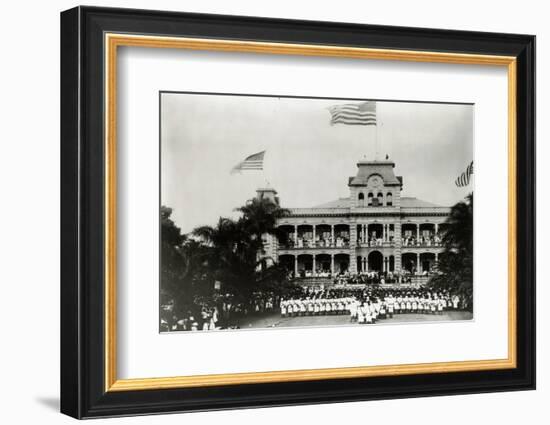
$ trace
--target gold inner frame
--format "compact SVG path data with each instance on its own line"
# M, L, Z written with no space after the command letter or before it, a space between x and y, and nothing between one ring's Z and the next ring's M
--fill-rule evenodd
M516 216L516 89L517 82L516 69L516 58L512 56L501 56L349 47L208 39L169 37L105 33L105 53L105 230L105 391L124 391L279 382L417 374L422 373L440 373L505 369L515 368L517 364L516 349L516 255L517 251ZM116 186L117 64L117 52L119 46L239 52L290 55L316 56L400 61L502 66L507 68L508 76L508 356L504 359L390 365L239 373L129 379L118 379L116 370L117 356L116 291L116 233Z

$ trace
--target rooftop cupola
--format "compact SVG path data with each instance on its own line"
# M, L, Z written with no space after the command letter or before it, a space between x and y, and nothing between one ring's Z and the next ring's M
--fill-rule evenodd
M377 161L362 160L357 163L358 170L356 176L349 178L348 186L386 186L402 186L402 176L396 176L394 172L395 163L391 160Z
M274 188L268 187L264 187L262 188L258 188L256 191L257 196L256 194L257 199L268 199L274 203L278 205L279 203L279 197L277 196L277 192Z

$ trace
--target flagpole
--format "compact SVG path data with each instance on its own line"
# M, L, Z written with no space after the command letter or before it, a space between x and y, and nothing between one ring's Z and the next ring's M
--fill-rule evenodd
M377 162L379 155L378 134L378 107L377 102L374 103L375 109L374 108L375 112L375 159Z
M377 161L379 156L378 135L378 118L377 121L375 125L375 160Z

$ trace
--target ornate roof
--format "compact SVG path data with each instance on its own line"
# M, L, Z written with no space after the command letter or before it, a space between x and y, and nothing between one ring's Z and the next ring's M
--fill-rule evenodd
M383 161L372 161L362 160L357 163L358 170L356 176L349 178L348 184L351 186L359 186L366 185L368 178L372 175L379 175L383 178L384 185L402 185L402 179L396 176L393 170L395 163L389 160Z
M401 208L435 208L442 206L435 204L413 197L400 197L400 204ZM350 208L350 197L340 198L336 200L325 203L311 207L320 209L329 208Z
M435 204L413 197L401 197L400 200L400 204L402 208L427 208L442 207L439 205Z
M313 208L349 208L350 206L350 198L348 197L346 198L340 198L336 200L322 204L312 207Z

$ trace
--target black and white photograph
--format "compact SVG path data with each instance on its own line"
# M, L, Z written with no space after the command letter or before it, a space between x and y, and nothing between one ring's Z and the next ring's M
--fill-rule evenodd
M209 93L160 92L160 332L205 331L306 327L347 326L473 320L473 188L474 184L473 133L475 104L456 103Z

